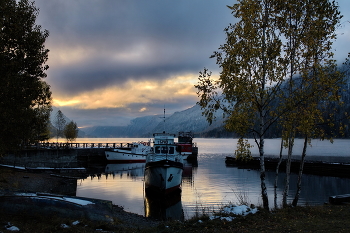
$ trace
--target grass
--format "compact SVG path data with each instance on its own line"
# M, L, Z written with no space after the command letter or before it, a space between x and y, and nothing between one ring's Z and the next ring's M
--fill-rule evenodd
M73 224L74 220L58 217L49 217L42 215L33 215L25 213L19 213L14 215L10 215L1 211L0 216L0 232L11 232L6 230L5 225L10 224L18 228L19 228L19 232L35 232L39 233L44 232L96 232L96 229L110 230L117 229L111 225L107 225L106 223L98 222L90 222L83 219L79 220L79 223L75 225ZM68 228L63 228L62 225L64 224L70 227Z
M294 208L290 207L270 212L260 210L257 214L245 216L247 217L237 216L232 222L228 222L219 220L209 220L209 218L204 218L200 224L199 219L192 219L182 224L178 223L174 225L170 225L162 229L157 229L161 232L349 232L350 224L350 206L346 205L341 206L325 205L321 206L296 207Z
M244 217L238 216L231 222L219 220L210 220L206 215L200 218L196 218L183 222L174 221L172 222L160 222L157 227L140 229L138 228L121 226L117 219L115 223L109 223L93 222L85 220L79 220L80 224L72 225L73 220L61 218L51 218L49 219L44 216L31 216L24 213L9 216L1 211L0 231L2 231L4 226L9 222L20 229L21 232L96 232L96 228L108 232L146 232L206 232L348 232L350 227L350 205L344 205L339 206L331 205L323 205L325 206L290 207L270 212L261 210L256 214ZM60 224L67 224L70 228L62 228Z

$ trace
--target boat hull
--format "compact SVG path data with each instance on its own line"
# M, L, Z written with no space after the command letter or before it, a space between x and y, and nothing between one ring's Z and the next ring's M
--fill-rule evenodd
M120 151L105 151L106 158L109 162L122 163L130 163L145 162L146 160L146 155L144 154L137 154L128 152Z
M167 160L159 160L161 161L148 162L145 166L145 187L146 191L151 192L158 192L166 194L171 193L181 188L182 177L183 169L183 163Z
M178 143L176 144L178 148L178 149L183 156L184 159L191 160L195 160L197 159L198 151L198 147L191 143Z

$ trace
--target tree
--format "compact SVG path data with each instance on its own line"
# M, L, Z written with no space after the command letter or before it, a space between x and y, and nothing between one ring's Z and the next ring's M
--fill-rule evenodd
M274 4L274 0L255 1L247 0L242 0L230 7L234 17L240 19L238 23L231 25L225 29L226 35L226 43L219 47L220 52L215 52L213 56L217 59L217 63L222 69L219 80L215 81L211 79L211 73L208 73L206 69L200 73L199 84L195 86L198 90L197 94L202 98L198 103L204 110L204 114L211 123L213 116L213 112L221 108L228 116L225 127L229 130L234 131L243 137L249 133L253 134L259 151L260 161L261 194L264 208L269 210L269 205L265 181L264 146L264 140L267 129L276 121L276 117L272 115L272 101L279 92L279 88L285 77L285 61L280 58L282 43L275 19L271 17L277 14Z
M264 139L268 129L283 117L282 123L284 131L285 140L289 139L290 153L292 152L293 141L297 128L297 124L302 122L299 116L304 111L295 111L298 109L303 110L309 99L314 95L317 96L311 100L322 99L316 89L322 87L319 91L331 91L335 84L318 75L310 75L315 70L322 70L327 60L315 62L316 57L320 58L331 49L330 39L334 39L334 24L339 18L338 12L333 12L335 8L329 5L327 0L322 0L320 6L316 0L300 1L291 0L287 1L271 0L240 0L230 8L234 17L240 19L237 23L229 25L225 30L226 36L226 43L220 46L218 51L213 55L221 69L219 80L211 79L211 73L206 69L200 73L197 93L200 98L199 104L209 123L213 120L215 111L222 108L227 116L225 124L226 129L236 132L243 137L247 135L253 135L259 151L260 161L261 194L264 208L269 209L265 180L264 147ZM302 75L302 88L298 89L295 85L294 78L297 73ZM277 106L275 105L276 100L282 100ZM321 44L323 48L315 48ZM307 110L312 112L314 107ZM288 87L287 92L283 87ZM297 10L293 11L295 5ZM316 49L314 53L311 49ZM313 101L311 106L315 106Z
M253 159L254 158L251 155L250 147L251 149L252 145L250 145L247 139L239 138L239 139L237 143L237 148L234 153L237 161L244 163L245 163Z
M43 80L46 76L45 71L49 68L45 63L48 58L48 54L49 50L45 49L44 43L49 34L47 30L42 31L41 26L35 24L36 18L38 14L38 9L31 3L26 0L4 0L0 2L0 106L0 151L16 150L24 146L28 143L40 140L40 135L45 131L49 121L49 114L51 110L51 93L49 85Z
M283 205L287 205L287 199L289 187L289 180L291 161L293 151L294 139L296 134L304 136L305 140L299 174L298 191L300 191L301 178L306 151L306 148L312 137L324 138L324 133L317 125L324 122L323 116L324 108L330 101L339 100L339 96L338 92L342 83L343 74L337 71L335 62L332 58L333 54L331 51L332 42L335 38L335 30L342 16L338 10L338 6L333 2L326 0L310 0L306 1L290 0L288 1L276 1L280 12L278 19L279 26L283 37L287 39L283 47L286 57L289 72L287 81L286 90L282 92L279 110L284 113L280 121L283 126L282 138L288 148L285 187L283 195ZM297 198L293 202L296 206Z
M71 142L75 140L77 138L78 134L78 128L76 123L72 121L71 122L67 124L64 128L64 135L69 143L69 141Z
M56 114L55 125L57 132L56 136L57 138L57 142L59 136L63 137L64 135L64 130L66 125L66 121L64 116L62 112L60 111L62 110L58 110L58 112Z

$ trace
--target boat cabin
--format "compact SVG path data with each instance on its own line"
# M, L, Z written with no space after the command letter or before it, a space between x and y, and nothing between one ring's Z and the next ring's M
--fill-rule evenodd
M173 155L177 153L176 149L176 145L174 141L175 136L174 134L162 133L156 133L152 136L154 136L154 153L157 154L164 154Z

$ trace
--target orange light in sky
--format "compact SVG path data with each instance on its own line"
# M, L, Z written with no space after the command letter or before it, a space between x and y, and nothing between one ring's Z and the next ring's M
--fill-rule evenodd
M196 92L194 86L194 82L197 78L196 74L190 74L183 76L172 77L163 81L149 80L144 80L138 81L130 80L122 86L115 85L100 89L95 89L87 92L79 93L75 96L66 96L62 97L58 95L54 98L54 105L59 106L67 106L84 109L113 108L119 108L126 107L132 103L141 103L145 104L154 102L154 100L164 100L174 102L178 99L185 98L196 98ZM139 110L140 113L147 109L144 107Z

